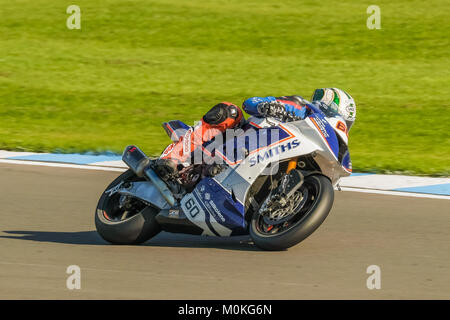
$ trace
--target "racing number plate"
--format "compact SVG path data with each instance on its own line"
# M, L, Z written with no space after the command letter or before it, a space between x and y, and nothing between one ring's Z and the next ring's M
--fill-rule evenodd
M182 209L190 220L193 221L204 221L205 214L200 205L193 195L189 194L184 197L181 201L181 205Z

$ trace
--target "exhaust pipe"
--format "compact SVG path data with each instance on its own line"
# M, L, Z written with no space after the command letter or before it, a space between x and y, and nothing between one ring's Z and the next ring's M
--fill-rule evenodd
M125 164L139 177L144 177L150 180L159 191L166 201L172 206L176 203L172 193L169 189L167 185L154 171L150 166L150 160L137 146L131 145L126 147L123 153L122 158Z
M149 159L137 146L131 145L126 147L123 153L122 158L122 159L127 166L135 172L137 176L142 177L143 177L144 173L144 168L150 164L150 160Z

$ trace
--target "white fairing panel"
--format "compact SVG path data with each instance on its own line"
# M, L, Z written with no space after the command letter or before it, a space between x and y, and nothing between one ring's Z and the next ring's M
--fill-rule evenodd
M313 155L314 159L320 167L323 174L329 177L333 184L337 184L341 176L347 176L348 174L342 167L324 139L320 134L317 129L308 119L287 123L283 123L271 118L262 118L250 117L249 122L256 128L263 128L280 127L288 133L288 136L265 147L260 148L251 153L242 161L233 165L227 170L213 178L225 188L233 191L238 201L245 203L248 190L255 180L261 175L266 175L273 174L278 166L279 162L304 155Z
M206 186L204 191L199 185L203 183L203 179L193 192L185 196L181 201L181 208L189 220L204 230L203 235L220 236L229 236L235 231L227 219L233 216L245 216L247 195L252 185L260 175L274 174L279 163L289 159L308 155L315 161L324 175L330 178L332 184L336 185L341 177L349 175L337 159L336 144L336 137L331 133L333 129L325 123L334 141L334 145L328 142L326 136L317 123L322 124L317 118L315 123L309 118L295 122L283 123L271 118L259 118L251 117L248 122L257 129L266 128L276 128L274 132L281 135L273 137L272 133L268 134L270 142L253 148L249 148L247 155L239 160L229 159L226 154L221 154L222 158L226 161L229 166L226 170L217 175L208 182L215 187ZM223 205L225 200L237 209L224 218L216 211L228 210ZM259 137L264 136L263 130L256 130ZM329 124L334 128L339 125L337 121ZM243 224L238 227L243 228Z

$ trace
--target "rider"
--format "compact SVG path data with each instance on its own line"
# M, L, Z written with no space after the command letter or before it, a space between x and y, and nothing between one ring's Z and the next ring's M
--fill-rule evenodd
M249 114L258 117L274 117L282 121L289 121L301 119L305 119L307 115L315 111L307 105L310 103L317 107L328 116L340 116L345 120L347 128L346 133L350 129L355 120L356 112L356 107L353 98L343 90L335 88L322 88L314 90L311 103L298 95L277 97L270 96L266 97L255 97L247 99L243 103L243 109ZM189 129L184 136L180 137L179 140L171 144L165 149L160 158L155 161L155 168L159 176L163 178L178 173L178 165L185 164L190 159L191 153L199 147L219 134L223 134L228 129L232 129L240 127L245 123L245 119L240 108L229 102L221 102L215 106L205 114L197 125Z

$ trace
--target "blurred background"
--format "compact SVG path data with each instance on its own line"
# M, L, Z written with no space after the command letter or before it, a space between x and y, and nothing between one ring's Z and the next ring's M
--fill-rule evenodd
M309 99L314 89L321 87L339 87L350 93L357 103L357 120L350 133L350 151L355 171L376 172L396 172L431 175L450 175L450 121L449 22L450 2L445 0L415 1L410 0L369 2L365 1L221 0L80 0L62 1L40 0L0 0L0 149L46 152L121 152L127 144L138 144L147 154L158 155L170 141L161 127L163 121L179 119L191 125L216 103L224 100L240 105L247 97L256 96L299 94ZM66 25L68 5L77 4L81 10L81 30L69 30ZM381 8L381 29L369 30L365 24L368 18L367 7L374 4Z

